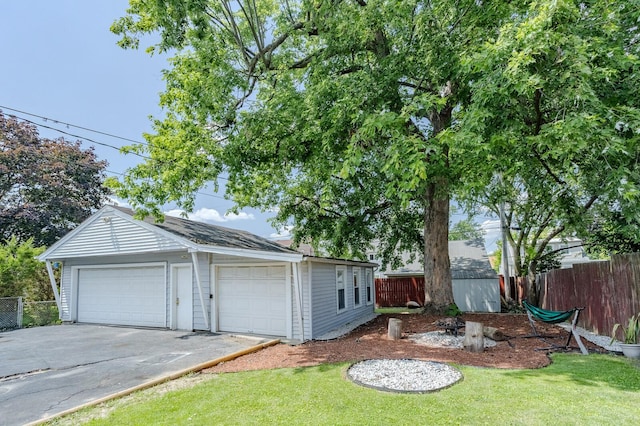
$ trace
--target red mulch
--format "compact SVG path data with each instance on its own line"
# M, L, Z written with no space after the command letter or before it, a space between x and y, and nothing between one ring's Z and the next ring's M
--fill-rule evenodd
M532 330L526 314L499 314L464 314L461 318L465 321L479 322L486 326L495 327L507 336L508 340L497 342L496 346L487 348L481 354L455 348L434 348L418 344L407 338L407 335L439 330L433 323L442 316L415 314L381 314L374 320L357 328L344 337L329 341L311 341L295 346L281 343L215 366L204 371L211 373L280 368L291 368L316 365L323 363L350 362L368 359L401 359L408 358L484 367L527 369L540 368L548 365L550 361L549 354L552 350L539 350L552 345L564 346L568 337L568 332L557 326L536 322L536 327L539 333L546 336L545 341L531 336ZM403 337L399 340L390 340L387 336L387 326L389 318L399 318L403 321L402 325ZM584 344L590 352L606 352L604 349L582 338ZM555 349L555 351L580 353L572 337L569 349Z

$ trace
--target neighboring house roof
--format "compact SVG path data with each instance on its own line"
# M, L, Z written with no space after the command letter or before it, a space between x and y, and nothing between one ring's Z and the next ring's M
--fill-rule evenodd
M269 240L247 232L165 215L164 223L157 223L153 217L148 217L142 220L135 220L133 210L115 206L105 206L76 228L70 232L39 256L39 260L54 260L75 257L121 254L155 251L168 251L177 249L252 257L272 260L301 261L304 255ZM99 245L90 238L100 238ZM146 234L139 233L143 227ZM114 233L114 229L120 230Z
M473 240L459 241L449 241L449 253L451 265L452 279L486 279L497 278L497 274L491 266L482 238Z
M315 249L309 244L304 243L299 245L296 251L305 255L305 258L317 262L327 263L326 262L357 266L375 267L380 266L376 263L359 260L338 258L325 256L320 256L315 254ZM293 240L289 239L284 240L275 240L277 243L286 247L291 247Z
M315 256L315 252L313 248L310 244L302 243L300 244L299 244L296 250L297 251L307 256ZM281 240L275 240L275 242L282 246L289 248L293 245L293 240L291 239L285 239Z
M452 279L497 279L497 274L492 268L482 239L451 241L448 242ZM389 276L416 275L425 273L422 264L417 260L412 263L406 264L402 269L391 271L387 271L383 274ZM418 255L415 259L419 259Z

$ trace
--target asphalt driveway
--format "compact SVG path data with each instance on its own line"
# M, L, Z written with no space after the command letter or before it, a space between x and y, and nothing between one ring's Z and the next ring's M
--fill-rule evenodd
M20 425L33 422L131 388L267 342L269 339L248 338L200 332L190 332L78 324L24 329L0 333L0 425Z

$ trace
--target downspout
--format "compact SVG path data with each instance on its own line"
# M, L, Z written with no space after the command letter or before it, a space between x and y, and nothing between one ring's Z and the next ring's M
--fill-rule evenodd
M59 294L56 281L55 280L55 276L52 267L51 262L47 260L45 263L54 295L60 318L62 314L62 313L60 297Z
M293 277L293 284L296 301L297 309L298 320L300 324L301 328L301 341L305 341L304 334L305 336L304 324L304 320L302 312L302 299L301 294L302 294L300 286L301 286L300 275L299 271L300 263L298 262L295 263L291 262Z
M196 252L191 252L192 260L193 266L194 264L196 283L198 288L198 292L202 311L205 323L205 329L210 330L209 319L209 313L205 305L201 282L199 268L199 264L197 256L199 254Z

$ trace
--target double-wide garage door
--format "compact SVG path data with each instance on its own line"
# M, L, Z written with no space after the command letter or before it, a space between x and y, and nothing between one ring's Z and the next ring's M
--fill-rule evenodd
M83 268L78 270L78 284L77 317L78 322L156 327L166 327L166 274L164 265L155 264L131 267L115 267Z
M226 266L219 267L217 272L218 286L218 329L221 331L271 335L276 336L286 336L287 317L286 270L285 266Z

